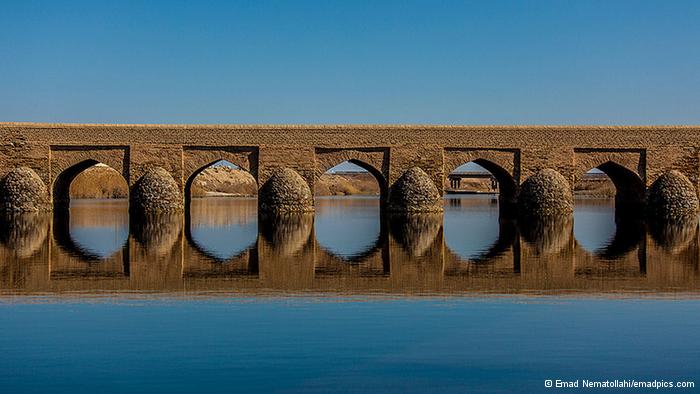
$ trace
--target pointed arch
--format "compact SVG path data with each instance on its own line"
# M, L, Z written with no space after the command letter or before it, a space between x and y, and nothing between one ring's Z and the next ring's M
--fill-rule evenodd
M646 197L646 187L644 181L633 171L617 163L608 161L596 167L605 173L612 181L616 189L616 205L618 209L623 208L630 208L634 210L643 208Z
M371 149L316 149L316 170L315 183L325 173L330 169L344 162L348 162L357 166L369 172L375 179L379 186L381 200L386 201L389 187L386 175L388 172L388 149L382 148Z
M118 173L120 172L108 165L95 159L90 158L78 162L68 167L58 174L53 181L51 191L54 207L58 209L64 209L69 207L70 203L70 186L77 176L89 168L101 163ZM120 175L126 185L127 192L128 194L128 182L121 172Z
M258 176L258 148L254 147L228 146L223 147L211 146L187 146L183 148L183 178L187 180L218 161L226 161L250 173L257 182L259 181Z
M187 206L191 201L191 189L194 182L198 175L202 173L205 170L220 162L227 162L236 166L240 169L245 171L252 176L257 186L258 184L258 180L256 176L250 172L250 170L244 167L242 167L238 164L230 161L226 158L219 158L209 161L197 168L192 171L188 171L190 175L186 178L184 192L185 202Z
M614 185L616 190L615 200L616 204L616 215L623 215L632 214L643 208L646 200L646 154L644 150L638 149L574 149L574 162L576 170L573 181L577 182L584 177L586 173L595 168L605 173L610 179Z
M482 167L492 174L498 183L499 189L499 200L506 205L515 203L517 196L520 175L519 168L519 152L508 149L481 149L459 148L446 148L444 154L444 163L446 171L445 176L447 177L460 166L469 163L475 163Z
M644 208L646 200L646 186L644 180L634 171L624 165L612 160L606 160L598 163L590 164L578 173L576 177L576 181L582 180L586 173L594 169L600 170L608 177L615 187L615 195L616 215L620 215L624 216L630 214L638 213L640 209Z

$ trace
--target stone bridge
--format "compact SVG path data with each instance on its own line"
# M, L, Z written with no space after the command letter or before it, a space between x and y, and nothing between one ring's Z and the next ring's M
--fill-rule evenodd
M348 160L366 169L378 180L384 205L406 211L440 210L436 200L443 194L447 175L463 163L474 162L491 172L498 181L502 206L515 205L526 191L542 191L541 182L525 188L526 180L546 169L557 176L568 191L589 169L598 168L608 175L616 186L618 207L642 207L649 198L667 208L697 211L697 192L700 179L700 126L523 126L281 125L128 125L0 123L0 176L3 180L0 202L5 210L31 210L63 206L69 201L69 184L80 172L97 163L106 164L121 173L131 188L132 208L175 210L186 204L193 178L205 168L220 160L226 160L250 172L258 183L261 208L272 210L313 210L313 188L320 175L333 166ZM659 179L665 180L655 189L651 186Z

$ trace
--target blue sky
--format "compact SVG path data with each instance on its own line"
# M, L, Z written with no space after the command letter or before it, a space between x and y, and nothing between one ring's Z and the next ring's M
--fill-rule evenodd
M0 16L0 121L159 123L354 123L495 124L700 124L700 2L694 1L317 1L109 1L23 1L3 1Z

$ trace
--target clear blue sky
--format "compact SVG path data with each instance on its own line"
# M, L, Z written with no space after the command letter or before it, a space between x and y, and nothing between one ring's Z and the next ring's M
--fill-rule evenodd
M378 1L70 1L3 1L0 10L0 121L159 123L409 123L466 124L700 124L700 1Z

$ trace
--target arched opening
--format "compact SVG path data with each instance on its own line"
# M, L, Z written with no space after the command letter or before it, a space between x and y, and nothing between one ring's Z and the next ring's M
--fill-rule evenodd
M381 200L385 199L388 193L388 185L382 173L370 165L358 160L347 160L328 169L316 179L314 194L319 197L339 197L354 196L377 197Z
M57 176L53 184L54 216L54 237L59 245L72 254L89 261L99 261L108 259L124 249L128 241L129 227L128 201L129 189L127 182L121 174L112 168L95 160L86 160L70 167Z
M608 161L594 168L590 169L582 176L577 179L574 185L575 206L574 213L574 234L578 246L593 255L604 260L614 260L624 257L636 248L642 240L643 225L639 220L639 212L644 209L645 193L646 189L644 183L637 174L623 166L612 161Z
M472 196L471 199L478 198L490 198L497 196L502 208L514 204L516 200L517 186L513 176L505 169L499 165L491 161L484 159L477 159L470 162L464 163L458 166L450 172L446 178L445 189L447 197L458 201L462 198L453 198L457 196ZM459 205L452 202L450 203L453 205Z
M226 160L217 160L197 170L190 176L185 185L185 197L187 205L185 229L188 240L192 246L204 255L217 262L227 262L243 254L255 246L257 239L257 181L249 172Z
M107 200L111 199L128 201L129 191L128 185L122 174L107 165L94 160L85 160L70 167L58 175L54 181L52 190L54 205L57 208L68 208L73 200Z
M612 161L608 161L593 168L588 170L583 176L578 178L574 188L574 192L577 197L583 198L612 199L614 195L614 201L617 215L636 214L639 210L644 208L646 189L644 182L638 174L623 166Z
M218 160L202 167L193 173L186 182L185 189L185 199L206 198L255 198L257 195L258 187L257 182L253 176L247 171L236 165L226 160Z
M346 261L357 262L370 255L376 250L382 239L381 218L381 206L387 195L387 183L382 173L370 165L358 160L347 160L328 169L315 180L315 229L317 242L326 251Z

